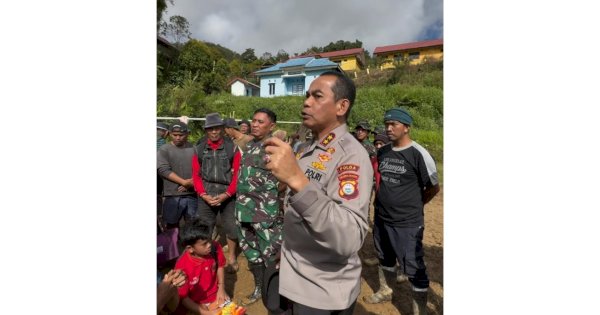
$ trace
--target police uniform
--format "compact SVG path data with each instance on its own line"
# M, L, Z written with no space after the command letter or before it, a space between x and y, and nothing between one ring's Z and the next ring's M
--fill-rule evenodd
M361 145L347 130L347 125L343 124L321 139L316 140L299 151L296 156L300 167L310 183L294 195L290 190L285 200L284 233L281 257L279 293L292 301L314 308L328 310L338 310L347 309L355 302L360 291L361 263L358 253L363 244L368 228L367 220L372 184L373 172L368 155Z

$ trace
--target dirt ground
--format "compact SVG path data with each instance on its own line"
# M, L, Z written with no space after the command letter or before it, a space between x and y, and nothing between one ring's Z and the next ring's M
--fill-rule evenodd
M430 203L425 206L425 224L424 239L425 261L430 282L430 288L428 302L428 314L443 315L443 186L442 189ZM379 304L368 304L363 301L363 297L371 294L378 289L377 266L367 266L363 264L361 283L361 292L354 313L356 315L405 315L412 314L412 309L410 295L410 284L407 282L394 286L394 293L392 301ZM253 288L253 277L247 269L247 261L242 253L238 257L240 268L237 274L226 274L226 290L237 304L243 296L250 294ZM360 258L375 257L373 245L372 235L370 232L359 254ZM259 315L268 313L260 301L246 308L249 315ZM374 213L371 208L371 215Z

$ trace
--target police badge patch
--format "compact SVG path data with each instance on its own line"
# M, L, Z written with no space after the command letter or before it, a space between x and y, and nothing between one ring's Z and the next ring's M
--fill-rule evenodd
M348 173L346 174L342 174L338 176L339 182L339 193L340 197L349 200L356 198L358 195L358 183L359 175L355 174Z

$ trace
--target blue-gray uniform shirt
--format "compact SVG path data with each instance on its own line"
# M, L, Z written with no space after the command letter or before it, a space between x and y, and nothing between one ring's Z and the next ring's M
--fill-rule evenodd
M284 202L284 233L280 269L280 294L298 303L314 308L330 310L348 308L357 298L360 292L361 262L358 253L368 232L368 214L372 186L373 170L367 153L362 146L347 130L347 125L343 124L321 139L316 139L312 144L302 147L296 156L300 167L310 181L305 188L293 195L289 191Z

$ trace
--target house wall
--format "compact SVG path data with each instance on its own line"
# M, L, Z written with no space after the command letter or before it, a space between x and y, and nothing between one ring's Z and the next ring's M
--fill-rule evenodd
M245 90L246 90L245 86L242 82L238 81L237 81L231 85L231 94L235 96L245 96L246 94Z
M307 71L306 73L305 82L305 92L307 91L310 86L311 83L321 74L331 69L324 70L320 69L322 70L311 71Z
M292 90L293 84L302 82L298 80L304 80L304 84L303 91L296 95L305 95L306 91L310 85L319 75L328 70L320 69L319 70L305 71L306 77L299 77L283 79L278 75L263 76L260 80L260 97L270 97L292 95ZM269 83L275 83L275 95L269 95Z
M329 59L334 62L339 62L341 68L345 71L354 71L359 70L358 64L356 56L343 56L345 57L341 57L329 58Z
M285 95L304 95L306 90L305 78L303 75L302 77L298 77L286 78L283 80L285 91ZM298 91L294 91L294 87L298 85L302 85L302 90Z
M260 83L260 97L270 97L281 96L285 95L285 86L281 77L281 75L269 75L265 76L261 76ZM275 94L270 96L269 92L269 83L275 83Z
M415 49L400 51L389 52L380 55L384 60L379 68L384 69L388 69L395 68L395 62L399 59L408 58L408 55L413 52L420 52L419 58L414 59L410 61L411 66L412 65L423 63L425 59L442 59L443 57L442 46L434 46L436 47L431 47ZM396 58L398 56L401 58Z

